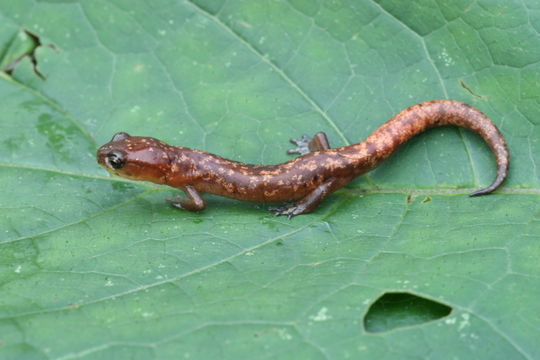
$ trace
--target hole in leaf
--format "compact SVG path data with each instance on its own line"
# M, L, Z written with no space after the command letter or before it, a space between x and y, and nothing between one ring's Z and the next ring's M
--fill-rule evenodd
M38 63L35 55L36 49L43 45L39 37L26 29L23 29L17 33L8 46L6 50L2 55L0 59L0 69L11 76L16 67L21 63L24 58L28 57L32 65L34 73L43 80L45 80L45 78L38 69ZM48 46L56 50L56 46L49 44Z
M384 332L403 327L414 326L442 318L450 314L452 308L441 303L408 293L386 293L374 302L370 307L364 318L364 327L367 332L374 333Z

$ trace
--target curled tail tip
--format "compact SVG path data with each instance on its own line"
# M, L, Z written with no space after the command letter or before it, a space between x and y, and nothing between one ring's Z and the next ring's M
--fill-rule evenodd
M468 196L471 197L475 197L488 194L492 192L493 190L494 189L485 188L487 189L482 189L469 194Z
M470 197L475 197L492 193L495 190L499 187L500 183L501 182L497 182L493 184L486 188L481 189L474 192L468 195Z
M497 189L504 182L508 172L508 157L507 152L505 158L504 156L504 161L498 161L497 176L491 185L485 188L481 189L469 194L469 197L474 197L484 195L491 193Z

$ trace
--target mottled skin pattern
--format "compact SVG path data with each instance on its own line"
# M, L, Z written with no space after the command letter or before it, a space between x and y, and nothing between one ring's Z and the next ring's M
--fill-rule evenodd
M380 127L364 141L354 145L331 149L324 133L318 133L312 139L290 140L299 147L288 152L303 155L283 164L262 166L247 164L226 159L216 155L183 147L169 145L153 138L131 136L125 133L117 133L111 141L100 148L97 154L98 162L108 170L120 176L135 180L142 180L171 186L183 190L189 199L169 200L174 206L190 210L202 210L206 206L199 193L204 192L246 201L267 202L298 201L293 204L273 209L276 215L294 216L312 211L328 195L357 177L375 168L400 146L414 136L432 127L450 125L464 127L482 136L494 153L497 165L497 177L491 185L470 195L472 196L490 193L502 183L507 174L509 157L504 139L494 124L480 111L464 103L447 100L437 100L417 104L402 111Z

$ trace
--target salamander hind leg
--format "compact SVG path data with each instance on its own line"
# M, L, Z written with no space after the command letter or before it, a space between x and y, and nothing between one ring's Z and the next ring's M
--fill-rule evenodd
M286 216L290 219L295 216L308 213L314 210L325 197L342 185L337 179L331 178L316 188L304 198L298 202L281 207L269 208L270 211L274 211L274 216Z
M307 154L311 152L322 151L330 149L329 142L325 133L320 131L311 138L304 134L301 139L290 139L290 142L298 147L291 149L287 151L287 154L298 154L303 155Z

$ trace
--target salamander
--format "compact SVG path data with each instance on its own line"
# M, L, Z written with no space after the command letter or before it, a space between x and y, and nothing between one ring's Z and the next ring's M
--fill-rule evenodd
M179 146L172 146L152 137L131 136L123 131L115 134L110 142L102 146L97 153L97 162L112 173L129 179L148 181L181 189L188 198L167 199L174 207L194 211L204 210L206 204L200 193L210 193L245 201L266 202L294 202L283 206L271 208L275 216L283 215L291 217L313 211L323 199L355 178L377 167L399 147L414 136L432 127L452 125L468 129L480 135L490 147L495 157L497 166L496 177L491 185L475 192L471 196L487 194L495 190L506 179L509 163L509 155L504 138L490 119L476 108L461 102L450 100L435 100L416 104L400 112L376 130L361 143L332 149L325 134L320 132L311 138L305 136L298 140L290 140L297 147L287 152L301 156L279 165L253 165L227 159L210 153Z

